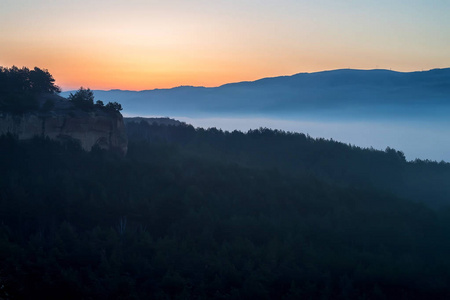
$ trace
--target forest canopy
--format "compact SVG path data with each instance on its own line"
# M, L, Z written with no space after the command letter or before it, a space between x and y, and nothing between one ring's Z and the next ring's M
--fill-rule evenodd
M198 142L209 145L209 156L189 151L196 145L183 146L162 140L138 140L131 137L127 157L119 157L99 149L84 153L77 144L58 143L41 137L23 143L7 136L0 137L0 176L7 180L0 181L0 273L0 299L33 299L37 294L46 299L373 299L450 299L450 241L450 209L434 211L424 205L372 188L344 187L324 182L312 174L299 177L279 169L250 167L236 161L216 159L221 154L213 148L213 140L224 139L220 131L197 131ZM242 146L268 139L270 132L259 131L240 135ZM181 129L166 127L159 130L175 131Z

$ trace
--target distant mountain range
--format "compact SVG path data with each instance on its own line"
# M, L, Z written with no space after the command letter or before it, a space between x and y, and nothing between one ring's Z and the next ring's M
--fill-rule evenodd
M124 108L123 113L129 116L185 116L189 117L218 116L301 117L307 116L329 118L396 118L409 117L428 118L445 118L450 111L450 68L413 72L399 72L387 70L366 70L344 69L311 73L301 73L290 76L266 78L250 82L232 83L213 88L186 86L182 86L169 89L159 89L139 91L113 90L107 91L95 90L94 93L97 100L120 102ZM62 96L67 97L70 92L63 92Z

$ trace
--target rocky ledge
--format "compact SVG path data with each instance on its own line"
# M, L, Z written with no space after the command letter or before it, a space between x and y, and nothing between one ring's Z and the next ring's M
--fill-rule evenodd
M83 149L90 151L94 146L98 146L102 149L111 150L126 155L128 142L122 115L118 112L99 108L87 111L75 108L67 99L54 95L45 95L40 98L40 110L19 114L15 114L7 112L0 112L0 134L5 134L10 133L18 137L19 140L31 139L35 136L42 136L57 140L61 140L74 139L79 141Z

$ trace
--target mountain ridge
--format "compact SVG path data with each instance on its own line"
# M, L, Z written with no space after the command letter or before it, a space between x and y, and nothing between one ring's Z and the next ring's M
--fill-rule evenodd
M284 75L263 77L258 79L252 80L248 80L232 82L227 83L216 86L208 86L184 85L175 86L170 88L158 88L138 90L120 89L96 89L92 91L113 92L145 92L152 91L171 90L181 88L191 88L212 89L224 87L228 86L249 83L254 83L273 79L277 79L294 77L302 75L308 75L321 74L341 72L347 71L362 72L383 72L387 73L408 74L416 74L421 73L443 71L448 72L450 77L450 66L445 68L435 68L427 70L417 71L400 71L384 69L359 69L347 68L327 70L320 71L314 72L303 72L295 73L291 75ZM60 93L64 95L75 92L77 90L68 90Z
M216 87L181 86L169 89L159 89L136 91L108 90L94 90L95 97L123 103L124 113L128 115L182 115L187 117L232 115L277 117L281 115L290 115L294 117L320 115L325 112L338 117L368 117L389 115L400 116L406 111L409 115L419 115L423 112L429 110L428 114L433 113L436 105L444 105L446 112L450 110L450 68L425 71L401 72L382 69L365 70L351 69L342 69L308 73L298 73L294 75L262 78L254 81L245 81L226 84ZM63 92L62 96L66 96L71 92Z

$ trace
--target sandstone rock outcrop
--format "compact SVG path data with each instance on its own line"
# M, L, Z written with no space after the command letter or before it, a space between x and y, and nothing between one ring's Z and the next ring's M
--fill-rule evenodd
M122 115L118 112L101 109L95 109L91 111L83 111L79 109L75 109L66 99L53 95L51 100L54 105L52 109L45 112L41 111L29 112L21 114L16 114L0 112L0 134L10 133L16 136L21 140L29 139L38 136L48 137L55 140L74 139L79 141L83 149L89 151L96 145L103 149L112 150L126 155L128 142ZM49 99L41 99L43 103Z

